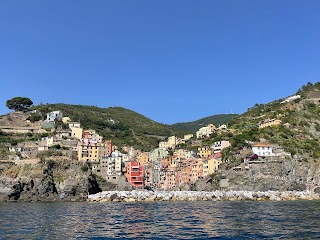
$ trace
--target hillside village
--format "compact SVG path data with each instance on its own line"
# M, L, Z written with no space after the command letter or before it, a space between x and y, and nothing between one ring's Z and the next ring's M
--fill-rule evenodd
M117 183L119 177L124 175L131 184L136 187L153 187L163 189L175 189L184 184L192 184L200 178L204 178L217 171L221 162L221 150L230 146L230 141L222 141L216 142L210 146L202 146L201 139L208 137L215 132L228 130L225 124L217 128L212 124L205 127L200 128L196 135L199 136L195 139L193 134L184 135L183 139L173 136L169 137L166 142L159 142L159 147L149 152L143 152L132 147L121 147L113 145L112 140L106 140L93 129L84 130L81 126L80 122L74 122L60 111L48 112L45 120L40 123L32 123L27 119L24 125L18 127L1 125L0 127L3 132L26 133L37 132L45 136L36 141L30 141L22 142L8 148L10 153L9 158L16 163L34 163L42 160L49 159L57 161L68 161L76 160L89 165L94 173L103 177L108 181ZM184 144L189 141L194 146L199 146L194 150L189 150L178 147ZM19 112L15 112L0 120L3 122L9 118L29 115ZM30 114L38 114L36 110Z
M217 188L229 188L228 174L241 172L243 176L253 168L266 163L281 163L287 160L309 158L318 160L320 127L319 119L313 118L315 122L309 122L311 117L302 124L309 126L308 131L309 135L303 134L299 125L302 120L292 118L293 114L306 109L319 117L320 93L318 83L299 94L264 105L257 105L244 114L227 123L216 126L212 124L199 128L197 132L186 134L181 137L175 136L170 136L164 141L160 141L157 148L147 151L128 146L118 146L114 144L113 139L105 139L95 129L84 129L81 122L76 121L59 110L42 113L36 109L26 112L14 112L0 118L0 124L1 135L8 140L1 147L1 157L3 162L10 161L17 165L26 164L35 164L48 161L76 161L87 167L90 171L108 182L117 184L123 176L135 188L174 190L192 189L199 181L213 184L217 176L220 176ZM302 139L309 138L308 143L311 147L299 146L295 137L287 138L298 135ZM23 140L10 139L12 135L25 136ZM289 136L284 136L285 131ZM292 147L295 143L296 149ZM312 88L311 92L307 91Z

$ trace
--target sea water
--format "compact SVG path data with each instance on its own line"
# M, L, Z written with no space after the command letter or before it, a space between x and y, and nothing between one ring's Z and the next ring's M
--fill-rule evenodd
M256 202L247 201L241 202L217 202L205 201L187 202L151 202L117 203L111 202L99 203L77 202L61 202L45 203L41 202L29 203L0 203L0 239L111 239L115 238L124 239L261 239L320 239L320 201Z

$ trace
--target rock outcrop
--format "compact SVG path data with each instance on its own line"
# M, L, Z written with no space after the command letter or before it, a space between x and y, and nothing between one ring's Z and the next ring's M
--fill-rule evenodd
M82 201L86 199L87 194L94 194L101 191L101 189L95 175L92 174L90 170L84 172L78 162L58 162L48 161L50 162L35 164L27 164L19 166L13 165L4 170L0 176L0 201Z

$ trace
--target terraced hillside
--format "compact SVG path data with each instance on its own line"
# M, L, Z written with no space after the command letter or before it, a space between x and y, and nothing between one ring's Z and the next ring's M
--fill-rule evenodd
M233 148L236 151L246 145L248 141L256 142L264 139L272 143L282 146L293 156L295 155L302 159L311 159L320 160L320 82L314 84L309 83L299 89L297 93L293 95L298 97L280 99L266 104L257 104L251 108L245 113L230 121L229 127L234 133L231 139L233 144ZM270 122L280 120L280 124L272 126L264 127Z

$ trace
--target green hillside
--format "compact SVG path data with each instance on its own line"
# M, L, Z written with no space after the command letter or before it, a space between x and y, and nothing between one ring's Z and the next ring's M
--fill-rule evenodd
M222 124L227 124L230 120L234 119L237 115L238 114L218 114L220 115L215 115L207 117L191 122L180 123L172 124L171 127L176 129L186 131L192 133L196 132L197 131L202 127L209 125L207 124L212 124L212 123L218 126Z
M320 82L315 84L309 83L302 87L296 94L302 97L292 101L284 102L287 98L280 99L266 104L256 104L245 113L230 121L229 126L230 132L226 134L223 138L228 139L232 142L232 148L227 150L229 153L225 155L229 160L238 152L248 145L248 142L256 142L263 139L269 142L283 147L288 152L300 159L308 160L309 159L320 160ZM260 122L269 119L281 120L281 124L277 126L272 126L261 128L257 127Z
M156 122L142 115L128 109L117 107L101 108L93 106L72 105L64 104L50 104L48 105L35 107L44 111L48 111L61 110L65 116L70 117L74 121L80 121L80 122L84 129L93 129L95 130L106 139L112 139L115 144L120 146L127 145L146 150L157 146L159 141L172 135L182 136L185 132L174 129L167 125Z

